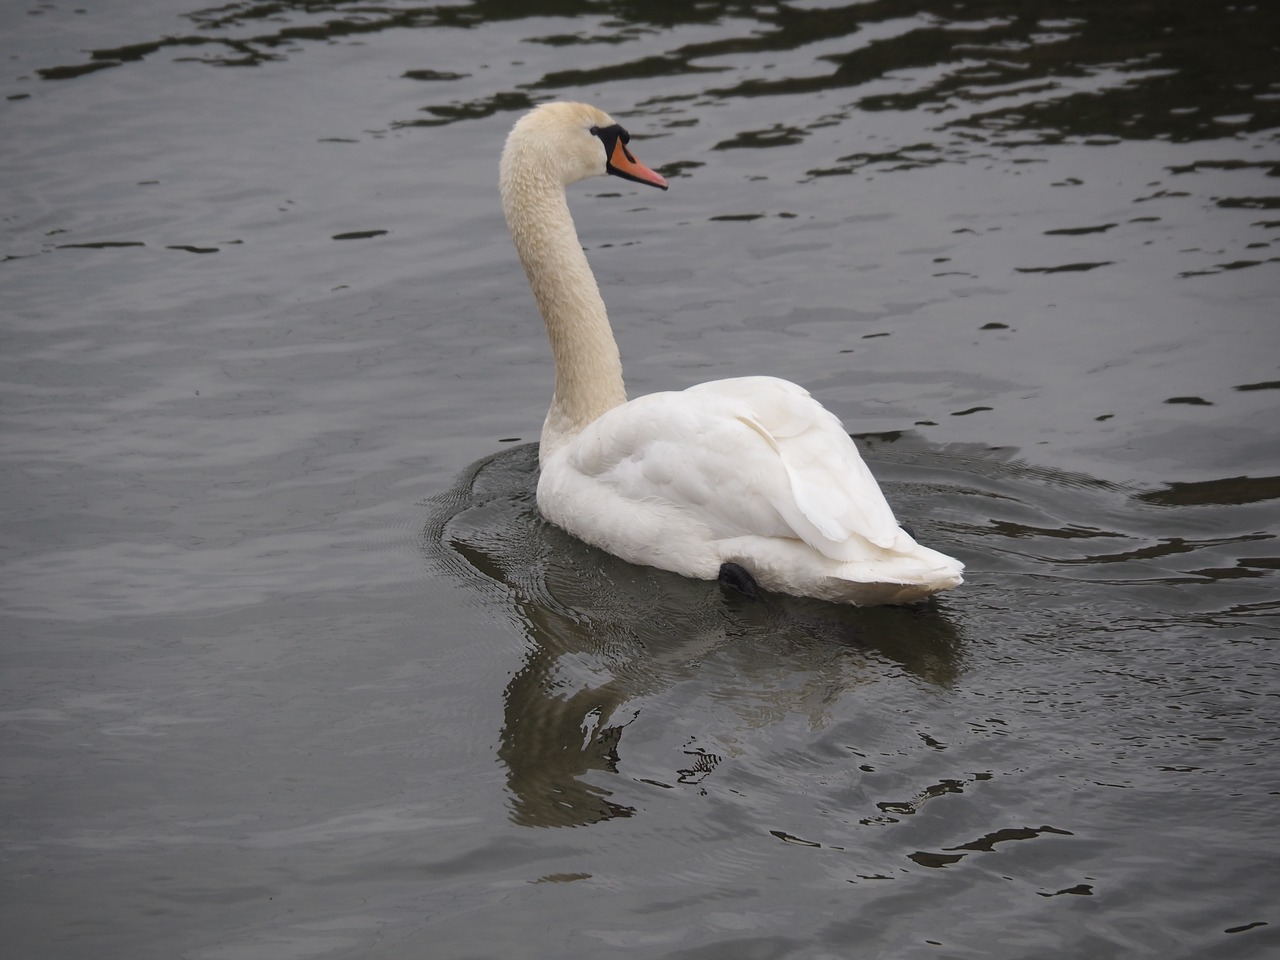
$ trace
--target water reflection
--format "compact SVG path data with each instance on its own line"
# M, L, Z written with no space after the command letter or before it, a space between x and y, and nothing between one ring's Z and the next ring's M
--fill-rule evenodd
M642 700L683 684L699 687L747 727L762 726L789 715L803 715L815 729L829 721L831 705L846 692L901 670L934 685L951 685L959 675L962 643L949 618L937 607L853 609L776 595L755 603L721 591L719 586L631 565L577 541L541 520L534 501L537 472L536 445L503 451L474 465L447 495L437 499L423 539L427 554L508 612L528 639L524 663L506 686L499 755L507 770L514 822L532 826L583 825L635 812L614 799L607 780L618 772L624 729L646 708ZM693 746L686 766L645 782L664 787L696 782L713 770L718 758Z
M1242 505L1280 498L1280 476L1260 477L1239 476L1230 478L1186 483L1173 483L1160 490L1143 493L1137 498L1146 503L1167 506L1217 505Z
M1142 490L1021 462L1010 449L956 446L939 451L908 430L860 437L905 518L922 518L971 565L972 581L947 605L859 610L782 596L755 604L705 583L630 565L585 545L541 521L535 506L536 446L519 446L478 462L433 507L423 540L427 555L508 616L528 640L523 664L506 686L499 755L506 768L514 822L530 826L580 825L636 813L615 796L618 776L626 777L624 732L639 716L663 726L691 722L673 704L713 702L733 714L735 729L762 727L801 715L817 731L848 710L835 704L853 690L895 674L906 674L943 690L956 682L964 666L962 635L974 610L985 610L987 641L993 609L1007 611L1009 627L1024 635L1106 635L1131 628L1138 611L1178 608L1184 625L1247 618L1234 583L1271 575L1276 565L1267 507L1278 491L1275 478L1233 478ZM660 788L693 783L713 774L720 758L690 737L686 766L642 778Z
M46 80L65 80L165 53L215 66L256 66L304 51L307 44L349 41L392 30L472 29L513 20L553 18L563 27L522 41L561 49L608 49L607 58L583 56L581 66L555 68L512 89L473 93L478 81L467 72L411 68L402 75L460 92L460 97L423 106L424 117L399 119L402 126L432 126L524 109L544 95L633 79L696 77L687 91L659 96L649 104L672 106L703 96L721 99L857 90L858 97L835 114L783 132L743 131L730 143L746 147L799 142L811 128L845 120L848 111L925 111L937 114L942 128L977 137L976 150L987 135L1030 131L1043 143L1078 137L1190 141L1219 138L1280 127L1280 66L1272 42L1280 29L1280 9L1273 4L1219 6L1186 0L1145 6L1088 0L1050 9L1006 0L973 3L956 0L884 0L808 9L776 4L566 1L519 3L478 0L464 5L367 6L245 1L187 13L194 32L90 51L86 62L44 67L36 72ZM681 28L716 23L729 36L680 43Z

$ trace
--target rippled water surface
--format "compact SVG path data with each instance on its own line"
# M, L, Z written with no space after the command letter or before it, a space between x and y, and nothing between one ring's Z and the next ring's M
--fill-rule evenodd
M0 934L13 956L70 958L551 957L722 958L1263 958L1280 951L1280 681L1277 677L1280 438L1280 18L1272 4L923 2L307 4L20 3L0 14L5 212L0 233L0 657ZM537 437L551 388L550 353L496 204L496 162L506 130L529 105L556 97L592 101L628 126L637 155L672 179L669 194L610 179L573 188L573 212L614 318L633 395L722 376L773 373L807 385L856 435L901 519L968 566L966 585L927 606L857 610L774 596L759 603L602 555L541 522L533 502Z

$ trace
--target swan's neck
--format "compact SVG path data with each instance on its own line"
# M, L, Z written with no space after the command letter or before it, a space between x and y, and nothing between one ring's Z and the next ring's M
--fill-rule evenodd
M556 381L552 403L543 427L540 456L543 461L603 413L626 401L620 356L597 285L577 235L567 203L564 187L558 182L517 175L503 178L502 199L507 223L543 318L555 361Z

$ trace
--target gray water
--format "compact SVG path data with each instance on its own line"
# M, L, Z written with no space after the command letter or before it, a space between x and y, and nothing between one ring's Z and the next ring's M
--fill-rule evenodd
M0 12L3 185L0 363L0 688L0 938L13 958L267 958L1266 958L1280 948L1276 506L1280 495L1280 18L1272 4L923 2L412 4L111 2L76 6L31 1ZM592 101L628 126L637 156L672 179L669 194L610 179L574 187L572 208L614 318L633 395L724 376L770 373L803 383L855 433L902 521L969 566L965 586L927 606L858 610L772 596L759 603L607 557L542 524L533 505L537 437L552 385L548 348L496 204L496 161L505 132L527 106L552 97Z

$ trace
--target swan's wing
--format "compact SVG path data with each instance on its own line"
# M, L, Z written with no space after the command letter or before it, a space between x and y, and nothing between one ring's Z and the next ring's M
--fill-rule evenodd
M797 384L769 377L751 377L709 382L685 392L718 395L741 404L751 425L769 441L786 471L795 507L833 549L857 536L883 548L890 548L902 532L879 486L841 422ZM823 543L802 537L822 552L837 559L843 558L825 549Z
M627 501L660 503L687 511L691 522L703 523L717 540L751 535L801 539L825 555L840 561L862 559L872 547L891 548L902 534L881 491L840 422L796 385L772 378L758 377L711 382L685 391L647 395L608 412L581 433L566 451L573 470L608 486Z

